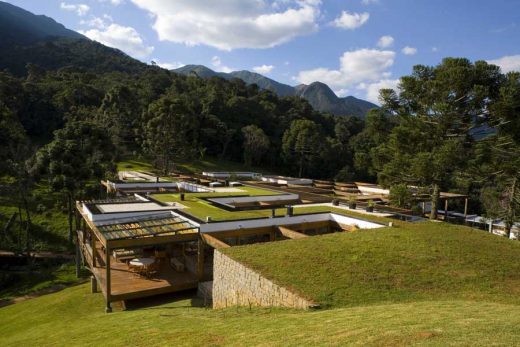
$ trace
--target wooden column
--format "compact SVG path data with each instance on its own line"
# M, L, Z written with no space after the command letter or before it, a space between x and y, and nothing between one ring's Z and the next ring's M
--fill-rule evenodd
M97 250L96 249L96 237L94 232L90 231L91 235L91 239L92 257L92 270L97 266L96 261Z
M111 251L107 244L105 257L106 275L106 305L105 312L108 313L112 312L111 303L111 279L110 258L110 251Z
M79 278L80 278L81 270L80 261L81 263L80 257L81 259L80 250L80 242L78 233L76 230L76 243L75 248L76 270L76 277Z
M75 222L75 240L76 245L75 249L76 267L76 277L80 279L81 265L80 266L81 259L80 244L80 240L78 232L79 232L81 223L81 219L79 213L77 209L74 210Z
M445 199L445 208L444 206L445 214L445 222L448 218L448 199Z
M204 274L204 242L201 237L199 237L198 242L197 264L197 274L200 281L203 278Z
M466 220L468 208L468 198L465 198L464 211L464 217Z
M91 277L91 293L97 293L97 280L95 276L93 274Z

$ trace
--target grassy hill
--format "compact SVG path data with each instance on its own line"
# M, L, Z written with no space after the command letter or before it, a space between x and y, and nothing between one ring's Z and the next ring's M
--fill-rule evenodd
M119 311L109 314L102 313L103 302L101 294L90 294L88 285L79 285L59 292L6 307L0 309L0 346L54 346L61 345L90 346L94 345L115 346L273 346L330 345L396 346L405 345L448 346L460 345L473 346L516 346L520 338L520 307L512 304L471 301L431 301L378 305L305 312L285 310L231 309L215 311L192 306L192 301L186 298L167 304L135 310Z
M348 345L381 346L416 345L439 346L461 345L482 346L514 346L520 341L520 307L519 302L520 266L517 261L520 251L520 244L468 228L428 222L416 224L399 223L397 228L330 235L300 240L231 248L226 252L270 276L319 301L330 309L311 311L271 309L241 309L211 310L202 307L188 294L172 296L169 301L124 311L118 308L111 314L104 314L102 294L90 294L88 284L77 285L59 292L0 308L0 346L104 345L109 346L190 346L199 345L254 346Z
M287 241L229 248L223 251L227 254L277 282L294 290L326 307L340 307L431 300L477 300L520 304L520 243L465 227L442 223L424 222L420 223L399 223L399 227L362 231L345 234L333 234L294 241Z

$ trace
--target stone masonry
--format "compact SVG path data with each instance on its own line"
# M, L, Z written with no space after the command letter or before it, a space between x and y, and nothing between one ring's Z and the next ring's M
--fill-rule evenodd
M302 309L306 309L318 306L313 302L302 297L280 286L240 263L225 255L216 249L214 252L214 259L213 288L212 292L213 300L213 308L223 308L233 306L251 306L274 307L284 307Z

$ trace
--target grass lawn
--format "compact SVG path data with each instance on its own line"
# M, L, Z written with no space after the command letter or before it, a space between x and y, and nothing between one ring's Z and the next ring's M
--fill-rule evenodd
M127 311L116 311L110 314L104 314L102 294L89 294L89 285L78 285L59 292L23 302L0 309L0 346L58 346L62 345L85 346L101 345L108 346L309 346L337 345L382 346L416 345L429 346L510 346L517 345L520 340L520 307L514 304L475 301L443 300L389 304L304 312L286 310L244 309L209 310L192 306L191 299L180 299L174 302L153 307Z
M276 191L247 186L237 187L244 192L202 193L185 193L185 201L180 200L179 194L155 194L151 197L163 202L177 202L188 207L182 211L201 219L205 220L207 216L211 216L214 221L254 218L267 217L271 215L271 210L261 210L241 211L231 212L212 205L201 198L212 197L241 196L276 195L281 194L282 193ZM287 210L285 209L278 209L276 213L282 214Z
M481 300L520 304L520 243L466 227L442 223L423 222L419 223L398 223L398 227L326 235L292 241L286 241L235 247L223 250L227 254L255 269L274 281L290 288L326 307L338 307L444 299Z

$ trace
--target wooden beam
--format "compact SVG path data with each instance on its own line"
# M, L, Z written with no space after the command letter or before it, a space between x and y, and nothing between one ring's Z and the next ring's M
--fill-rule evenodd
M277 228L280 233L284 236L291 239L300 239L309 237L308 235L298 232L283 226L280 226Z
M106 247L105 252L105 256L106 278L105 284L106 302L106 308L105 310L107 313L112 312L111 303L111 280L110 255L111 249L108 247Z
M192 233L187 233L174 235L162 236L152 236L139 238L119 240L110 240L106 243L113 249L115 248L136 247L142 247L156 245L178 242L196 241L198 239L198 235L197 231Z
M468 198L465 198L464 209L464 218L468 217L467 216L468 208Z
M448 216L448 199L446 199L445 202L445 209L444 207L445 213L445 220L447 220Z
M230 245L212 236L207 233L202 233L201 236L202 240L207 244L215 249L231 248L230 247Z
M92 267L94 268L97 266L96 261L96 238L95 234L91 231L90 233L91 239L92 258Z

